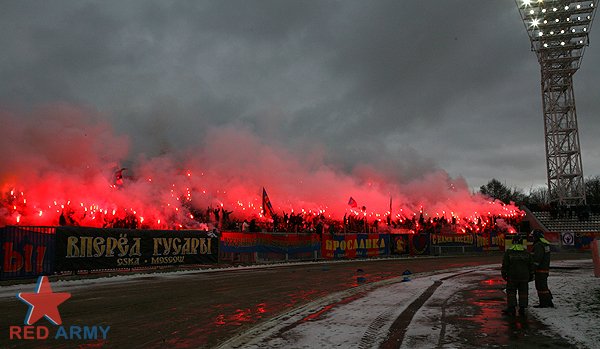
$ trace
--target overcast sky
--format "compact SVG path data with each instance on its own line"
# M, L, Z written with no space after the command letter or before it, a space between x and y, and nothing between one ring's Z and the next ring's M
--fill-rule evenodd
M297 150L320 146L328 163L349 170L365 163L397 172L399 178L413 178L434 169L443 169L453 177L463 176L473 189L493 178L523 189L545 185L546 177L539 66L513 0L375 1L160 1L0 1L0 108L28 115L26 111L42 105L60 102L90 108L114 125L117 133L130 137L132 158L141 153L152 155L193 146L213 127L236 125L252 130L258 137ZM574 79L585 177L600 175L600 150L598 146L600 99L600 34L595 26L591 33L591 44Z

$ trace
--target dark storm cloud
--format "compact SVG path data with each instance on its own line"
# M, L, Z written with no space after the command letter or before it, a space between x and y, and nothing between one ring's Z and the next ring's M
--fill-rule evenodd
M0 104L4 108L28 108L57 101L86 105L104 114L120 131L132 137L134 153L156 154L198 143L210 126L234 124L251 129L264 139L281 142L302 150L321 144L328 162L351 171L357 164L373 165L405 179L442 167L453 176L464 176L474 188L497 176L509 184L527 187L546 183L538 64L513 1L454 0L450 1L130 1L81 1L75 2L7 1L0 3L0 40L3 50L0 60ZM600 40L594 29L581 71L574 78L586 175L596 175L600 169L600 157L594 137L599 127L596 118L600 105L593 91L598 89Z

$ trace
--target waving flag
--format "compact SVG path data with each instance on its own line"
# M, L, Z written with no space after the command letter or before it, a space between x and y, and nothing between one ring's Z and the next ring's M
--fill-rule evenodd
M265 217L268 216L273 217L273 208L269 198L266 191L264 187L263 188L262 201L263 213Z
M123 171L127 170L127 168L121 168L115 172L115 185L121 186L124 182L123 177Z
M351 196L348 202L348 205L354 208L357 207L357 203Z

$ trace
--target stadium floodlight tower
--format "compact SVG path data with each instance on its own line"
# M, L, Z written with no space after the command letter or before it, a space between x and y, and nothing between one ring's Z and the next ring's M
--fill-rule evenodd
M572 0L516 0L523 21L530 38L532 49L536 54L541 68L541 83L544 121L548 187L550 202L563 206L586 205L585 190L572 77L580 66L585 48L589 43L588 37L597 5L595 0L580 1Z

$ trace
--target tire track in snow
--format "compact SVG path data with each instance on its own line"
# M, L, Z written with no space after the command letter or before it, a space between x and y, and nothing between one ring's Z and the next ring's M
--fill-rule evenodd
M379 349L394 349L399 348L403 341L408 327L411 323L414 316L424 304L434 293L438 287L442 285L445 280L458 276L473 272L475 270L469 270L469 271L457 273L443 278L435 282L416 299L402 312L390 327L388 336L384 342L380 345ZM361 340L361 344L375 338L368 330L365 335L367 338L363 337Z

